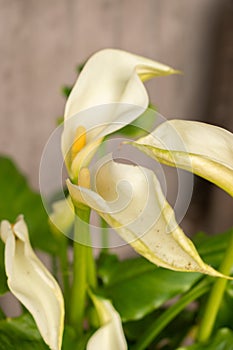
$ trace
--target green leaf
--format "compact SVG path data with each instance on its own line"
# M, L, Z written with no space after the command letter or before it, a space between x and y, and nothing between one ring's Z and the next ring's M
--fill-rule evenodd
M101 281L105 284L108 284L111 277L112 272L114 269L116 265L119 261L118 256L115 254L110 254L103 252L102 251L97 261L98 269L98 276L103 280Z
M200 255L206 263L207 263L216 268L219 267L220 264L223 258L224 254L226 250L231 236L233 231L233 228L225 232L217 235L208 235L203 232L198 233L197 235L193 237L193 241Z
M18 318L12 319L8 318L4 320L0 320L0 350L32 350L30 349L37 350L45 350L50 348L46 345L43 341L37 328L32 318L29 314L24 314Z
M62 87L62 93L65 98L68 98L71 92L73 87L71 86L66 86L66 85Z
M33 247L51 253L58 251L58 242L54 236L50 232L48 224L48 218L41 199L40 195L31 189L29 186L25 176L21 174L20 170L16 166L9 158L1 157L0 160L0 191L1 195L0 200L0 221L6 219L11 222L15 222L15 220L19 214L23 214L29 228L30 238Z
M168 345L169 343L169 349L175 349L182 341L191 328L193 324L194 320L194 311L187 310L183 310L181 314L176 317L159 335L153 343L160 349L158 345L161 341ZM148 315L141 320L128 322L124 324L124 331L127 337L127 339L133 343L136 343L155 321L157 319L164 313L164 309L162 308ZM152 346L153 349L157 347Z
M86 63L86 61L83 62L77 65L76 70L76 71L78 74L81 73L81 72L83 69Z
M97 291L105 297L111 300L117 310L120 314L124 322L132 320L140 319L162 305L167 301L178 294L186 292L195 283L203 276L197 273L193 273L177 272L164 269L158 268L153 264L142 258L137 258L116 263L108 269L106 265L100 269L102 278L106 286L101 288Z
M233 331L229 329L225 328L219 330L207 344L195 344L191 346L180 348L176 350L233 350Z
M114 135L120 135L131 138L137 138L145 136L151 131L153 127L156 120L156 107L151 104L150 104L148 109L140 116L134 121L130 124L117 131L110 135L108 136L111 137Z
M2 241L0 239L0 295L4 294L5 293L9 290L7 284L7 278L5 273L4 260L4 245Z
M79 350L86 350L86 346L89 339L93 333L93 331L89 331L84 333L80 338L80 335L77 339L77 334L75 330L71 327L70 326L66 326L64 330L63 341L62 346L62 350L74 350L72 349Z

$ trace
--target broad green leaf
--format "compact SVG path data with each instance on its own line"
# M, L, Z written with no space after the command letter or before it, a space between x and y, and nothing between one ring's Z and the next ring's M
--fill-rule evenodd
M207 344L195 344L191 346L180 348L176 350L233 350L233 331L229 329L225 328L219 330L218 331Z
M60 350L63 331L64 317L64 303L62 294L58 284L51 274L37 257L31 247L29 239L27 227L22 217L19 217L16 223L12 225L7 220L1 221L0 236L5 244L5 267L7 278L7 283L11 292L29 311L32 315L45 342L49 345L52 350Z
M48 350L49 348L43 341L34 321L30 314L26 313L21 316L17 318L8 318L4 320L0 320L0 350L33 350L31 349L40 350ZM75 330L68 326L65 327L62 347L62 350L86 350L86 345L91 333L86 333L78 339Z
M193 244L178 225L175 219L174 212L166 200L162 192L159 182L154 173L146 168L118 163L106 158L104 163L101 167L98 163L96 169L92 174L93 184L93 191L83 187L72 184L68 179L67 184L72 199L75 205L85 204L98 212L108 224L116 230L126 242L130 244L137 252L155 264L159 266L178 271L200 272L215 276L223 277L222 275L203 262Z
M119 260L118 256L115 254L110 254L103 252L101 252L97 261L98 276L100 277L104 284L108 284L111 274L112 269L114 269Z
M29 350L33 349L38 350L45 350L50 348L44 343L36 326L35 323L29 314L25 314L15 319L8 318L4 320L0 320L0 350Z
M158 267L147 260L141 257L132 259L128 259L121 261L114 255L110 254L102 253L98 261L98 274L106 286L112 285L132 278L137 278L137 276L140 278L142 274L147 272L154 271L158 269Z
M140 319L151 312L157 309L167 301L177 295L185 292L191 288L202 276L201 274L195 273L176 272L160 268L142 258L137 258L114 263L115 267L108 270L106 268L101 270L102 276L106 283L106 285L98 290L98 293L111 300L116 308L119 312L123 321L127 321Z
M110 49L106 49L98 52L89 59L82 70L68 98L65 109L64 118L64 129L62 137L62 150L67 167L71 177L76 179L79 171L81 167L87 166L89 162L103 138L129 124L138 118L146 109L149 103L148 95L144 86L143 81L159 76L164 76L179 73L170 67L146 58L131 54L125 51ZM78 140L77 131L80 127L86 129L86 143L81 147L77 147Z
M195 244L201 257L209 264L215 268L218 268L220 265L228 245L228 243L232 234L233 230L233 229L231 229L223 233L220 233L216 235L208 235L202 232L198 234L193 237L193 241Z
M13 223L18 215L23 214L28 224L30 233L30 237L33 247L37 248L50 253L56 253L59 249L58 242L50 232L48 225L48 218L42 203L41 196L30 188L25 177L11 160L1 156L0 161L0 220L8 220Z
M233 196L233 134L222 128L208 124L198 122L181 120L172 120L164 123L159 126L149 135L131 143L131 144L144 152L153 158L164 164L184 169L194 173L212 182Z
M176 349L182 342L185 337L192 327L195 321L195 311L185 309L158 335L151 345L151 349L159 348L164 349ZM124 323L124 331L126 335L128 340L134 344L138 342L141 338L154 323L156 319L158 319L165 312L165 308L162 308L152 313L140 320ZM162 343L164 343L165 347L162 346ZM161 344L160 348L159 344Z
M0 239L0 295L1 295L9 291L7 284L7 278L5 273L4 256L4 244Z
M86 332L81 336L77 337L77 333L76 333L75 329L67 325L64 330L63 340L62 345L62 350L86 350L87 343L89 339L93 333L93 331L90 331Z

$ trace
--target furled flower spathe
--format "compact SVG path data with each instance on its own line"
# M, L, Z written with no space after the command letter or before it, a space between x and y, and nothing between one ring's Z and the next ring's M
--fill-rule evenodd
M127 350L127 344L122 327L120 315L118 313L114 308L112 304L109 300L105 299L92 295L92 299L94 303L100 323L100 327L92 336L89 340L87 344L87 350L95 350L99 349L104 350Z
M157 160L162 163L190 171L212 182L233 196L233 134L225 129L205 123L195 121L179 120L171 120L162 124L158 127L149 135L131 143L133 145Z
M67 101L64 116L64 129L62 137L62 150L66 163L71 178L77 178L80 168L87 166L95 151L98 146L102 141L104 137L122 128L133 121L145 111L148 106L149 100L147 92L142 82L157 76L163 76L179 72L172 68L152 60L129 53L124 51L111 49L106 49L96 53L88 60L81 73Z
M87 189L76 185L67 180L68 188L72 199L75 204L83 203L98 212L110 226L114 228L124 240L132 246L138 253L159 266L179 271L192 271L204 273L215 276L223 276L203 262L190 239L186 236L175 220L174 212L166 200L162 192L158 179L152 171L143 167L117 163L110 159L90 175L95 179L91 189Z
M63 330L64 314L64 305L62 293L57 283L51 274L37 257L32 249L29 239L27 226L22 216L19 216L15 224L11 225L7 220L1 221L0 236L5 244L5 266L7 278L7 282L10 290L15 296L29 311L32 315L44 340L52 350L60 350L61 348Z

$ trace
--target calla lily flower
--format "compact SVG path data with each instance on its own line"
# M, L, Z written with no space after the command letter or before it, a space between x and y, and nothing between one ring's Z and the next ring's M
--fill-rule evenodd
M204 263L200 257L193 244L186 236L178 225L175 219L174 212L164 197L158 180L152 171L142 167L122 164L109 160L98 169L90 177L96 180L91 189L89 189L73 184L67 179L68 188L72 199L75 205L84 204L97 211L98 214L103 217L106 222L118 232L120 236L136 250L140 254L152 262L159 266L179 271L192 271L199 272L215 276L223 276L212 268Z
M64 305L62 293L57 283L53 277L37 257L33 251L29 241L27 225L21 215L17 220L15 224L11 225L7 220L1 221L0 236L5 244L5 266L9 289L15 296L29 311L32 315L45 342L52 350L57 350L61 349L62 336L63 332L64 312Z
M131 143L131 144L155 159L162 163L190 171L212 182L233 196L233 134L222 128L204 123L194 121L178 120L172 120L164 123L159 126L149 135Z
M67 168L72 179L77 179L80 168L87 166L97 147L102 141L104 137L122 128L133 121L145 111L149 102L148 96L145 88L142 82L156 76L163 76L179 72L167 66L157 62L119 50L109 49L105 49L94 54L88 61L84 67L67 101L64 116L64 129L62 137L62 150L65 160Z
M92 336L89 340L87 344L87 350L94 350L98 349L105 350L127 350L127 343L124 336L124 333L122 328L121 319L118 313L114 308L109 300L99 298L99 297L92 295L92 299L96 308L100 323L100 327Z

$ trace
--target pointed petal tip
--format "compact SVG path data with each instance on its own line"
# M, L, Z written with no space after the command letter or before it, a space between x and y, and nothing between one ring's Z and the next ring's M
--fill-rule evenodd
M33 251L29 240L27 227L25 222L23 216L19 216L15 224L11 225L8 221L1 222L1 239L3 235L6 239L5 244L5 266L8 283L9 288L14 296L27 308L34 318L41 335L45 342L53 350L60 350L61 347L64 323L64 300L59 285L51 274L38 258ZM2 234L2 228L6 231Z

